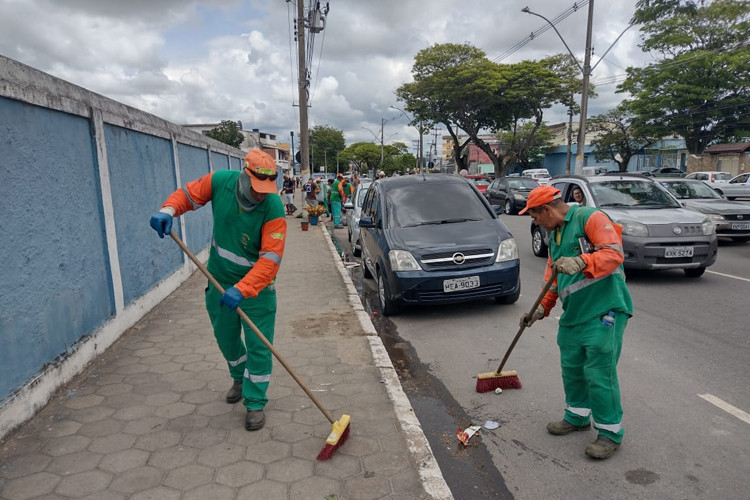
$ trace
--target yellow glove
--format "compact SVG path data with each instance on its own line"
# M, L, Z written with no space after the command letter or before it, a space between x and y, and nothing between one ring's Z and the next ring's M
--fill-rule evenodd
M574 257L561 257L554 261L551 267L555 271L560 274L566 274L570 275L575 274L583 270L586 266L586 264L580 256Z
M545 318L545 311L544 307L540 304L534 312L529 316L528 312L522 316L519 323L519 327L530 327L535 321Z

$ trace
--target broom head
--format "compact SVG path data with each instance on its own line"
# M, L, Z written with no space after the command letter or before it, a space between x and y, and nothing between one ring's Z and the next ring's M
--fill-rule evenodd
M331 458L337 449L345 443L349 435L350 427L350 422L351 416L344 414L341 418L332 424L332 430L327 439L324 447L317 456L317 460L325 461Z
M505 390L506 389L520 389L522 385L516 371L504 371L499 373L495 372L482 373L477 375L476 392L481 393L493 391L498 388Z

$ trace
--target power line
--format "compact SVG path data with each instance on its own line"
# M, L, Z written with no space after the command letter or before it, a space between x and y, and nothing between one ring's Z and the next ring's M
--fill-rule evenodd
M588 4L590 0L583 0L577 2L557 16L551 20L551 24L546 24L509 48L504 52L492 59L493 62L500 62L519 50L528 43L547 31L553 28L553 25L557 24Z

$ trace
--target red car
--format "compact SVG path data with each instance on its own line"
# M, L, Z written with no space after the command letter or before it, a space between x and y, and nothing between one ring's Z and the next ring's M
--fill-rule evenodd
M485 194L487 188L490 184L490 180L487 176L479 174L480 175L468 175L465 177L475 184L480 193Z

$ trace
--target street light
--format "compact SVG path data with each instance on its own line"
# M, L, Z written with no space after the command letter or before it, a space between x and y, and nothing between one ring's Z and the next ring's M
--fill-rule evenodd
M419 124L420 125L416 127L418 131L419 135L419 146L417 162L417 168L421 170L423 166L423 134L422 121L420 118ZM401 112L410 122L412 119L406 113L404 110L395 106L391 105L390 107Z
M583 84L581 102L581 106L575 169L574 173L580 175L583 171L585 140L585 133L587 108L589 89L589 81L591 70L590 64L592 27L593 22L594 0L590 0L589 3L584 64L582 68L576 58L561 35L552 22L545 17L532 11L527 7L523 8L522 12L534 15L541 18L551 25L562 41L568 51L576 62L583 75Z
M590 76L593 71L625 33L633 24L629 24L618 36L602 55L592 68L590 59L591 53L591 42L593 19L594 0L590 0L588 14L586 42L586 50L584 60L584 66L582 67L553 23L543 16L537 13L533 12L527 7L523 8L522 12L537 16L543 19L554 29L581 71L583 75L583 85L581 101L581 113L579 126L577 150L575 168L575 173L581 175L583 167L585 142L585 132L589 86L589 80Z

